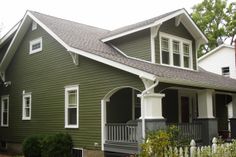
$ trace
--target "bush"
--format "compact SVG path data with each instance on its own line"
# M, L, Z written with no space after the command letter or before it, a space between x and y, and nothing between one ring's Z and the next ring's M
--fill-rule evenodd
M59 133L58 134L52 135L45 135L41 136L35 135L29 137L24 140L23 145L23 152L25 156L26 157L59 157L57 156L64 157L71 157L71 151L73 146L71 137L67 134Z
M42 136L35 135L31 136L25 139L23 143L23 152L25 156L26 157L41 157L41 149L43 136Z
M49 136L43 140L42 155L44 157L59 157L57 156L64 157L70 157L71 155L71 151L73 146L71 138L68 134L64 134L60 133L52 136Z

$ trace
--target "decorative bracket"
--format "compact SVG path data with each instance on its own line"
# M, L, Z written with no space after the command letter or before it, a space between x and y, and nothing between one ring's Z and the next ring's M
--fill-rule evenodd
M69 52L72 58L74 64L77 66L79 65L79 55L75 53Z
M181 19L183 15L180 15L176 17L175 20L175 26L178 27L181 21Z
M145 87L145 89L147 89L153 85L154 83L155 82L145 78L141 78L143 83ZM148 92L150 93L154 93L154 89L152 89Z

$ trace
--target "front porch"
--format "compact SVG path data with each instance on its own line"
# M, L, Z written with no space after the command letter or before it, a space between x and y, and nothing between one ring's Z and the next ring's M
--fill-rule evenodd
M208 140L209 136L217 136L219 131L224 130L228 130L228 117L225 117L225 114L219 114L226 111L224 109L230 100L222 102L225 97L230 97L226 94L220 94L211 90L207 90L177 87L172 87L160 90L166 95L162 100L162 107L161 112L164 119L165 126L158 127L158 123L154 123L149 126L148 121L151 121L150 117L146 119L146 124L145 129L147 133L152 130L150 128L165 128L166 126L175 125L179 129L182 138L185 138L189 140L193 139L200 144L205 144ZM104 124L103 139L103 147L104 151L113 152L120 152L130 154L135 154L139 152L139 146L142 140L141 101L137 95L142 93L136 89L130 88L123 88L115 92L110 96L109 101L104 102L105 106L104 111L106 111ZM206 102L212 104L211 106L200 105L202 104L206 104ZM214 132L211 130L213 125ZM210 96L212 100L208 100ZM208 135L206 139L206 134Z

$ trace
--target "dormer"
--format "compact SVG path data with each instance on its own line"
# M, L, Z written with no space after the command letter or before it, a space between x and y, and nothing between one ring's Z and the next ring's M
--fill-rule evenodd
M197 50L201 44L205 44L208 40L195 24L188 14L185 9L180 9L148 20L124 27L110 32L102 41L110 44L116 49L128 57L134 58L155 64L191 70L197 70Z

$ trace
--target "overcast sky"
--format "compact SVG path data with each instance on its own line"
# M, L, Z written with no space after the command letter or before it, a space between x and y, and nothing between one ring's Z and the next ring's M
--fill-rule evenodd
M36 0L2 0L0 4L0 22L2 29L1 37L3 35L22 18L27 10L31 10L62 18L78 22L111 30L120 27L137 22L160 15L161 14L181 8L185 8L188 12L192 12L191 7L196 4L201 2L203 0Z

